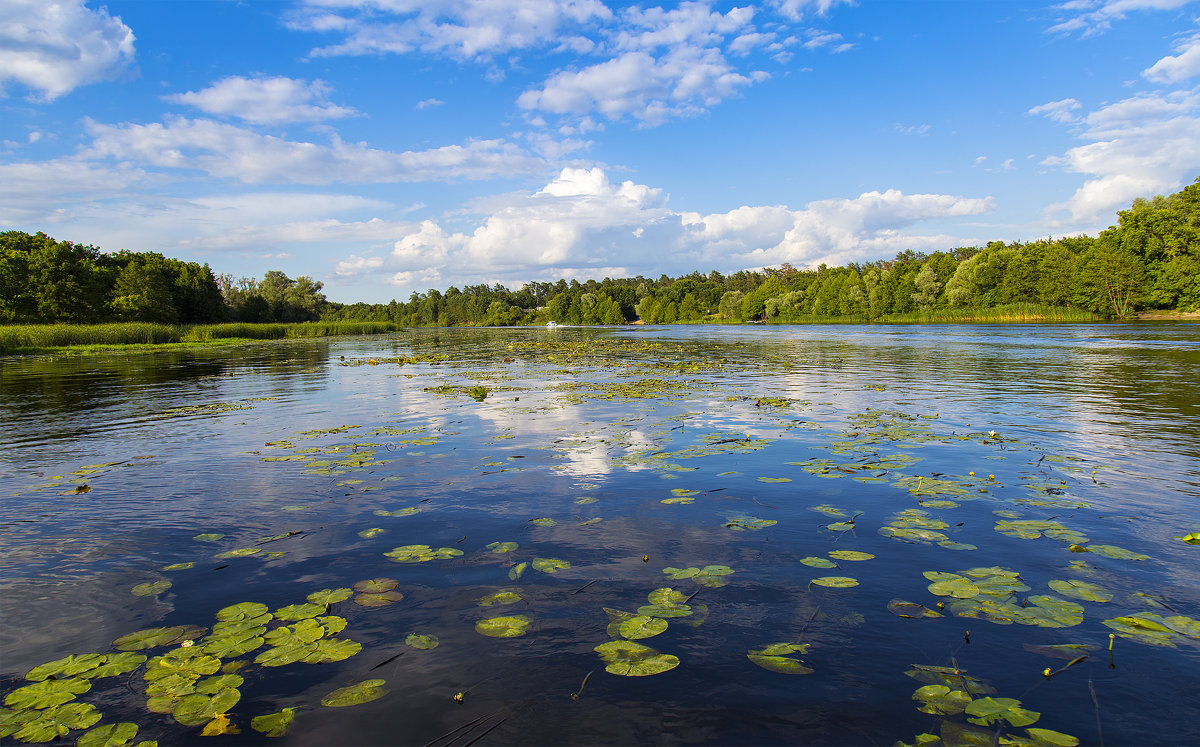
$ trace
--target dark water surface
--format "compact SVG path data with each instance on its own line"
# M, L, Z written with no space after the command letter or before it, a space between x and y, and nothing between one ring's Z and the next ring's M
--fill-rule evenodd
M357 654L336 662L256 663L272 643L220 662L246 661L228 718L241 734L211 737L147 707L145 668L94 680L78 699L162 744L891 744L931 732L952 745L999 737L1006 744L1037 744L1038 728L1069 734L1086 744L1200 744L1200 547L1174 538L1200 530L1200 325L1138 324L447 330L416 330L385 336L113 355L0 359L0 696L22 687L30 668L73 654L115 654L114 639L140 629L181 624L212 629L218 609L257 601L274 610L369 579L393 578L403 599L377 608L339 600L326 612L347 622L334 637L362 644ZM975 726L969 713L923 714L913 692L940 681L912 665L956 667L984 689L1041 715ZM680 592L668 606L642 611L667 622L666 631L637 641L680 662L668 671L639 677L611 674L595 647L619 637L618 625L664 587ZM320 704L330 691L368 679L386 680L384 697L342 709ZM791 674L758 666L747 654L781 642L797 645L784 666L812 673ZM288 735L269 739L251 727L253 717L298 707ZM485 637L475 623L500 616L523 616L530 624L518 638ZM423 562L396 563L384 553L409 544L461 551ZM1046 678L1069 663L1025 646L1083 644L1088 658ZM1104 622L1132 615L1168 629L1148 638ZM664 570L730 567L712 586ZM941 617L900 617L888 608L895 598L922 605ZM931 583L971 569L958 599ZM1109 601L1071 598L1062 582L1083 582ZM408 646L409 633L437 636L436 649ZM480 600L507 589L520 600L481 607ZM528 565L537 558L570 563L552 574ZM852 578L857 585L832 588L809 583L825 577ZM130 589L164 579L171 587L142 597ZM1017 573L1012 592L988 585ZM468 395L472 385L489 388L482 403ZM494 542L518 543L510 553L492 552ZM969 681L950 674L949 690ZM159 657L175 645L140 652Z

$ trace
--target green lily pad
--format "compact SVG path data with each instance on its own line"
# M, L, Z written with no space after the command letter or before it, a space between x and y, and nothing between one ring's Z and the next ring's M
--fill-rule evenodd
M281 737L286 735L288 729L292 723L298 708L294 707L285 707L279 712L257 716L251 720L251 728L270 737Z
M954 690L944 685L926 685L915 691L912 697L923 704L917 709L922 712L937 715L954 715L962 712L972 701L972 696L961 690Z
M76 742L76 747L123 747L131 743L138 733L139 729L138 724L127 722L108 724L95 727L81 735Z
M154 596L171 588L173 584L167 580L160 580L158 581L145 583L136 585L130 589L130 593L135 596L147 597Z
M648 594L647 599L652 605L668 607L675 607L680 605L687 600L687 596L672 588L666 587L657 589Z
M747 658L756 665L773 672L798 675L811 674L814 670L799 660L789 655L795 653L806 653L811 644L798 644L787 642L770 644L758 650L752 649L748 651Z
M203 675L211 675L220 669L221 664L220 660L204 652L200 646L175 649L148 661L143 677L148 683L175 675L181 675L193 679Z
M503 590L480 598L477 603L480 606L506 605L521 602L524 598L519 594L510 590Z
M216 618L221 621L237 621L260 617L267 613L269 608L264 604L253 602L243 602L223 608L216 613Z
M1075 747L1080 744L1080 740L1074 736L1051 730L1038 728L1034 727L1026 730L1032 742L1033 747Z
M664 619L640 615L636 615L620 623L618 627L619 634L626 639L643 639L655 636L665 631L669 625Z
M739 517L729 517L724 525L727 528L738 531L753 530L757 530L775 525L779 522L775 520L761 519L751 516L743 516Z
M173 713L175 720L186 726L198 726L212 720L214 716L228 712L241 698L240 692L234 688L224 688L213 694L205 694L197 693L180 697Z
M373 679L360 682L354 685L337 689L325 696L321 701L322 705L330 707L346 707L373 701L380 698L388 692L384 687L387 681L380 679Z
M265 641L258 632L266 629L256 628L248 631L222 634L211 636L202 644L202 649L208 654L220 659L225 659L240 656L255 650L264 645Z
M430 650L436 648L440 643L437 636L426 634L420 634L412 633L407 636L405 641L406 645L417 649L426 650Z
M355 655L361 651L361 644L346 638L330 639L326 638L317 641L315 650L307 655L303 660L306 663L314 664L329 663L343 660Z
M404 595L400 592L392 590L375 593L359 593L352 599L356 604L366 607L378 607L387 606L403 599Z
M327 607L335 603L343 601L350 598L353 594L351 588L340 588L336 589L325 589L312 593L307 596L307 601L312 604Z
M864 552L848 550L836 550L828 553L828 556L836 560L857 561L864 561L873 559L877 556Z
M204 542L215 542L225 537L225 534L209 533L194 535L193 540Z
M1103 621L1104 625L1115 631L1117 635L1146 644L1165 647L1175 647L1175 643L1178 633L1166 624L1164 618L1154 613L1139 613L1132 615L1118 617Z
M83 678L92 679L121 675L134 670L148 659L145 655L126 652L117 654L110 654L105 657L105 661L97 667L81 674Z
M1112 545L1103 545L1091 544L1086 546L1086 551L1106 557L1116 559L1141 561L1148 560L1150 556L1132 551Z
M493 542L485 546L485 549L491 550L494 553L506 553L514 551L519 548L519 544L515 542Z
M376 578L357 582L352 586L355 591L371 593L377 593L387 591L395 588L398 584L398 580L387 578Z
M807 566L817 568L832 568L837 567L835 563L825 558L810 556L800 560L801 563Z
M26 742L49 742L67 735L71 730L89 728L101 720L102 714L90 703L66 703L37 712L35 718L25 722L13 735L16 739Z
M670 579L677 580L693 577L700 573L700 569L696 567L683 568L667 567L662 572L667 575Z
M1200 545L1200 532L1192 532L1182 535L1173 537L1173 538L1192 545Z
M279 645L265 649L256 656L255 662L264 666L273 667L283 666L305 660L317 651L317 642L304 642L295 638Z
M760 482L767 483L785 483L790 482L793 480L790 478L768 477L757 477L756 480Z
M830 577L823 577L812 579L811 583L819 586L831 588L847 588L859 585L859 583L856 579L849 577L832 576Z
M183 562L169 565L162 568L161 571L173 571L186 570L194 568L196 562L192 562Z
M1101 603L1111 601L1113 594L1093 583L1075 580L1052 580L1047 583L1050 587L1064 596L1081 600Z
M18 688L7 695L4 702L8 706L18 709L43 709L63 704L75 699L76 696L90 690L92 684L85 679L73 678L64 679L48 679Z
M946 685L952 689L962 689L973 696L992 695L996 693L995 689L983 682L967 674L966 670L933 665L923 665L913 664L905 674L919 681L929 684L939 684Z
M727 585L729 581L726 577L734 573L734 570L728 566L720 565L708 565L701 569L698 573L693 576L694 581L703 586L711 588L718 588Z
M376 527L372 527L361 531L357 533L360 538L369 539L384 533L384 529Z
M519 579L523 573L528 567L528 561L519 563L509 570L508 576L511 580L515 581Z
M557 525L557 523L554 519L546 517L542 517L529 520L533 525L541 527L553 527Z
M887 607L889 611L901 618L939 618L944 615L934 610L929 609L919 604L898 599L894 599L888 602Z
M927 571L923 575L932 582L927 589L936 596L949 596L959 599L969 599L980 594L981 590L977 584L957 574Z
M531 564L534 569L545 573L553 574L559 570L569 568L570 564L568 561L549 558L534 558Z
M475 624L476 631L488 637L507 638L524 636L532 621L529 617L522 615L504 616L481 620Z
M1036 722L1041 714L1021 707L1019 700L1008 698L1000 698L984 697L972 701L965 707L965 713L970 716L969 721L976 724L984 725L1006 721L1013 726L1027 726Z
M261 548L239 548L215 554L213 558L220 559L228 559L256 555L262 552Z
M627 640L605 642L593 648L606 663L606 671L621 676L651 676L668 671L678 666L680 660L672 655L662 654L649 647Z
M90 678L89 672L104 663L106 656L102 654L92 654L70 655L64 658L41 665L30 670L26 675L26 679L32 681L42 681L52 677L57 678L67 678L82 675L86 678Z
M295 621L313 618L326 612L327 609L325 605L309 603L289 605L276 610L274 613L275 618L282 621Z

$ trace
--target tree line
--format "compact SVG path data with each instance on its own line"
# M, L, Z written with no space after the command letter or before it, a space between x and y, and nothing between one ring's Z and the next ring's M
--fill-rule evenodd
M56 240L40 232L34 235L17 231L0 232L0 324L76 323L86 324L115 321L157 322L167 324L209 324L230 321L259 322L317 321L329 306L319 283L304 275L293 280L281 271L269 271L261 281L244 277L236 281L229 275L214 275L209 266L165 257L160 253L122 251L107 255L93 246Z
M929 253L904 250L891 259L799 270L789 265L726 275L715 273L577 281L531 282L514 291L495 283L413 293L406 302L341 304L325 300L321 283L304 275L294 280L278 270L268 271L261 281L213 274L209 267L148 253L103 254L96 248L13 231L0 234L0 322L89 322L119 320L180 323L308 321L380 321L404 326L509 325L555 321L566 324L668 323L719 320L738 322L844 320L872 321L902 315L990 309L1015 304L1078 310L1109 318L1124 318L1146 309L1200 310L1200 178L1176 194L1136 200L1118 215L1118 223L1097 235L1022 242L999 242Z

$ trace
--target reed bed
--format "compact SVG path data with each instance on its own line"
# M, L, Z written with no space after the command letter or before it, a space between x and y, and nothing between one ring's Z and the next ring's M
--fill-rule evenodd
M55 324L49 325L0 325L0 354L68 347L182 344L218 341L311 338L342 335L368 335L395 332L399 327L393 323L371 322L314 322L269 324L231 323L208 325L173 325L131 322L90 325Z

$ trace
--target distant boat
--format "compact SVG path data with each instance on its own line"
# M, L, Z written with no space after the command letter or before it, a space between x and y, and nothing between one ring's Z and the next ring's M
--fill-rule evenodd
M546 327L549 328L553 328L559 326L556 321L551 320L546 323Z

